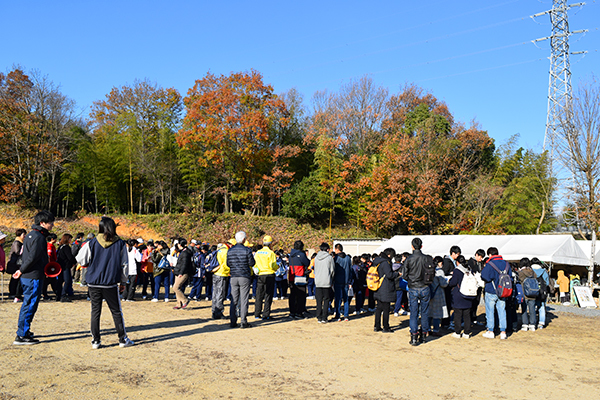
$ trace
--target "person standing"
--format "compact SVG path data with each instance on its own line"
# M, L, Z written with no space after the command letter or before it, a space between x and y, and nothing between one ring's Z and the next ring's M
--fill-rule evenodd
M466 261L463 255L459 255L456 260L457 264L452 273L452 276L448 284L451 289L453 309L454 309L454 332L452 336L455 338L462 338L469 339L471 334L471 316L472 304L476 296L465 296L459 291L465 277L466 276L474 273L466 267ZM462 330L461 324L464 320L464 332L461 332Z
M236 245L232 246L227 253L227 264L230 268L231 284L231 294L232 298L230 306L230 327L234 328L238 326L237 321L237 309L239 306L239 311L241 323L241 328L250 328L251 326L247 321L247 316L252 276L252 268L255 264L255 260L251 249L243 245L246 238L246 232L240 231L235 234Z
M20 283L20 279L15 278L13 275L20 267L22 263L22 251L23 243L27 231L24 229L17 229L15 233L15 239L12 244L6 268L6 272L11 275L9 286L9 297L13 295L15 304L22 298L22 288Z
M376 308L375 315L374 332L394 333L389 324L389 318L391 303L396 299L395 286L394 281L399 275L399 271L392 271L392 259L396 254L395 250L391 248L387 248L377 257L373 261L373 265L377 265L377 271L382 284L374 293L374 297L377 303ZM383 330L382 328L381 321L383 315Z
M545 266L543 266L541 261L536 257L531 258L531 266L536 275L537 278L542 280L546 288L546 292L541 294L536 300L535 306L538 311L539 315L538 329L543 329L545 325L546 319L546 304L547 298L549 291L550 282L549 278L548 273Z
M128 277L126 289L125 293L126 301L130 302L134 301L135 294L138 275L138 269L137 265L141 260L141 253L137 250L136 245L137 241L133 239L129 239L126 244L128 257L128 261L126 275Z
M307 289L306 287L307 283L306 273L310 262L304 251L304 243L298 239L294 244L294 246L289 255L289 276L290 290L289 303L290 317L293 319L299 319L304 318L304 313L306 301Z
M128 338L125 329L124 321L119 298L119 292L123 289L127 278L124 272L128 264L129 259L125 242L119 238L116 232L116 223L110 217L102 217L99 223L99 234L80 250L76 259L79 264L86 267L86 277L91 306L91 316L92 350L101 348L100 321L103 299L107 303L112 315L119 342L120 347L134 346L134 342Z
M80 232L76 234L76 238L71 247L73 257L76 257L83 244L84 238L84 232ZM72 278L74 282L80 283L81 268L78 264L72 270Z
M335 257L334 255L335 269L334 280L335 312L335 318L339 321L348 321L349 313L349 306L348 295L349 285L351 278L351 270L352 260L350 256L344 253L342 244L339 243L334 246ZM343 312L343 317L341 307L342 301L344 305Z
M254 256L255 262L255 271L258 277L257 286L257 295L255 305L255 318L267 320L271 319L270 315L275 287L275 273L278 268L276 255L271 248L273 240L271 236L268 235L263 238L263 248L257 251ZM264 302L264 311L263 308L263 300Z
M218 245L216 252L217 265L210 270L213 275L212 309L212 319L221 319L224 315L224 302L227 296L230 278L230 269L227 263L227 255L230 247L236 244L235 239L230 239L228 243ZM209 267L214 265L212 262Z
M163 241L157 241L155 249L151 254L151 259L153 263L153 273L154 285L152 302L158 302L161 283L164 288L164 302L169 302L170 275L171 269L167 258L169 251L168 245Z
M57 252L57 262L61 265L63 280L62 294L60 300L62 302L70 302L70 296L74 295L72 284L71 268L76 264L76 260L72 253L72 250L70 246L72 235L65 232L62 237L59 244L59 248Z
M25 238L23 243L22 262L21 266L13 275L16 280L20 278L23 291L23 301L19 315L17 333L13 345L30 345L39 343L38 339L34 338L34 334L30 330L32 321L38 308L44 276L44 269L48 261L47 245L46 238L54 226L55 216L49 211L45 210L38 213L34 218L34 224L31 231Z
M320 246L320 251L316 254L314 266L315 282L316 289L315 293L316 297L316 305L317 319L319 323L328 323L328 316L329 292L332 287L335 269L335 264L333 258L330 254L330 248L327 242L323 242Z
M431 290L425 279L425 269L429 267L433 267L433 259L428 255L423 254L421 250L423 241L419 238L414 238L411 243L413 254L407 258L403 266L403 275L407 281L408 285L410 316L410 331L411 337L410 344L416 346L423 342L425 337L429 336L430 327L429 324L429 306ZM421 317L421 329L418 322L419 313Z
M498 297L496 290L500 277L500 272L507 273L510 277L511 271L510 265L499 256L497 247L490 247L487 251L489 259L482 270L481 275L482 280L486 282L484 289L485 294L484 297L486 313L486 320L487 330L482 336L486 338L494 339L495 315L495 309L498 315L500 331L500 339L505 340L507 336L506 332L507 326L506 299Z
M194 250L191 246L187 246L187 240L181 237L176 245L178 254L177 263L173 271L175 278L173 286L176 295L177 305L172 308L175 309L185 309L189 302L184 293L185 288L188 278L192 277L195 272L195 268L192 261Z

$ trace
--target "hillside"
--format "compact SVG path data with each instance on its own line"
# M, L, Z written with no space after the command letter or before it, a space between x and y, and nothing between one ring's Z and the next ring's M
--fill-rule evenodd
M245 230L251 243L258 243L264 235L271 235L275 241L275 248L290 248L295 240L302 240L307 248L317 248L321 242L329 240L329 230L315 228L308 224L300 224L292 218L276 217L260 217L235 214L216 214L212 213L196 214L177 213L179 214L133 215L110 215L118 224L118 234L124 238L162 239L166 240L176 237L192 238L208 242L212 244L224 241L232 237L236 231ZM0 230L8 234L8 244L14 236L14 231L19 228L29 229L36 211L12 205L2 204L0 208ZM78 232L97 232L97 225L101 215L87 214L72 218L56 220L54 231L59 237L64 233L76 234ZM331 238L374 238L373 233L353 227L344 226L333 228L331 234Z

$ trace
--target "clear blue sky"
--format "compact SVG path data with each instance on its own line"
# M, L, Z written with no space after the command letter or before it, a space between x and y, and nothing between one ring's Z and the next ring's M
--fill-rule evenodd
M534 45L530 40L551 35L549 16L532 19L528 16L552 8L551 0L461 1L261 1L16 1L0 0L0 68L7 72L16 63L27 70L37 69L61 86L63 93L76 101L86 116L93 101L102 99L113 87L132 83L136 79L148 79L164 87L174 87L183 94L209 71L217 75L256 68L278 94L295 86L304 96L306 106L316 90L337 91L341 84L368 74L379 84L396 94L404 83L414 82L446 102L457 120L467 123L475 119L499 144L518 132L521 145L540 150L543 142L547 106L549 41ZM587 5L570 10L570 26L572 30L589 28L590 33L571 37L571 51L588 50L587 56L571 56L573 85L600 73L600 4L590 0Z

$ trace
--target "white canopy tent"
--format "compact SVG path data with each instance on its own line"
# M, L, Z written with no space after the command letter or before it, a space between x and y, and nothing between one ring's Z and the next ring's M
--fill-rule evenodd
M584 253L588 258L588 260L591 260L591 255L592 251L591 250L592 242L589 240L576 240L576 242L580 247ZM596 251L594 259L597 265L600 260L600 250L597 242L596 247Z
M443 256L449 254L449 250L452 245L460 246L462 253L467 259L473 255L477 249L487 250L488 247L497 247L504 259L508 261L517 261L524 257L532 258L537 257L542 261L554 264L560 264L589 267L589 256L582 249L571 235L400 235L393 237L377 248L375 252L380 252L389 247L393 248L398 252L411 252L411 242L414 237L419 237L423 242L423 252L433 256Z

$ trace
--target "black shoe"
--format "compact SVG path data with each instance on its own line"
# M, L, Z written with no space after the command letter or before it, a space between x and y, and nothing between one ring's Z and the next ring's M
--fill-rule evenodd
M384 328L382 332L385 333L394 333L393 329L389 328Z
M418 341L419 343L423 343L424 342L424 338L422 328L419 328L419 331L417 335Z
M375 327L374 330L374 332L382 332L383 331L382 328L379 328Z
M35 335L32 331L28 331L25 335L25 337L34 338Z
M418 346L419 344L418 334L411 334L411 339L409 343L410 345L414 346Z
M61 302L72 302L70 298L65 296L66 297L62 297L60 301Z
M235 323L230 323L230 328L236 328L240 326L239 324Z
M213 314L212 317L212 319L217 320L222 319L223 317L222 315L218 314Z
M253 326L249 323L242 323L241 325L241 329L251 328Z
M15 341L14 339L13 345L34 345L39 343L39 340L36 339L32 337L26 336L22 337L20 336L16 336Z

